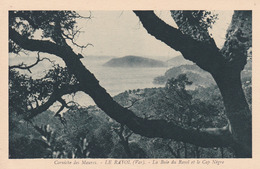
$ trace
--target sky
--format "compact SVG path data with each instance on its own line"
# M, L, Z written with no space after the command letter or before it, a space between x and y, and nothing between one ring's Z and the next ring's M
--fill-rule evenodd
M89 56L109 56L109 58L114 57L121 57L129 55L141 56L159 60L166 61L180 54L162 42L156 39L148 33L143 27L137 16L131 11L91 11L91 19L81 19L77 20L77 25L81 32L75 40L78 45L85 45L89 43L93 44L93 46L88 46L86 49L82 50L73 45L72 46L76 53L81 53L86 58ZM215 24L213 24L213 28L209 30L212 34L219 48L224 44L226 31L231 21L233 11L212 11L219 14L219 18ZM155 11L156 14L168 24L174 27L177 27L174 21L170 15L170 11ZM14 54L9 54L10 58L17 58L9 60L9 65L18 64L24 61L22 57L18 57ZM20 52L20 56L30 57L34 57L34 59L30 59L25 62L26 64L30 64L34 63L37 56L36 52L26 55ZM41 57L48 57L61 65L65 65L60 58L43 53L41 53ZM88 11L76 11L83 16L89 16L90 12Z
M169 47L162 42L149 35L143 27L137 16L131 11L91 11L91 19L80 19L78 22L78 27L81 28L81 33L78 37L76 41L79 44L83 45L89 43L93 44L93 46L89 46L83 50L83 56L91 55L104 56L109 56L122 57L128 55L132 55L143 56L153 58L158 58L159 55L163 61L164 57L166 59L171 58L180 54ZM228 27L232 17L233 11L213 11L219 14L219 18L210 31L212 33L217 45L220 47L223 45L225 38L226 31ZM156 14L171 26L176 27L176 25L170 15L170 11L156 11ZM76 11L83 16L89 16L89 11Z
M76 38L75 42L80 45L85 45L90 43L94 46L88 46L86 49L82 50L72 45L75 52L80 53L85 57L90 56L104 56L121 57L129 55L141 56L165 61L176 56L180 55L180 53L167 46L167 45L151 36L143 27L137 16L131 11L91 11L91 19L81 19L77 20L77 25L81 32ZM209 30L215 40L218 47L222 47L224 43L226 31L231 21L233 11L212 11L215 13L219 14L219 18L215 24L213 24L213 28ZM177 27L170 15L170 11L154 11L158 16L168 24L174 27ZM90 11L76 11L83 16L89 16ZM15 57L15 55L9 54L10 58ZM57 57L52 57L58 60ZM22 52L20 55L23 56Z

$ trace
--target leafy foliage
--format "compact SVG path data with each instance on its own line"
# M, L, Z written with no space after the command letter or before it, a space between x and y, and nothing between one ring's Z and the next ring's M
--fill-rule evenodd
M15 116L10 117L14 124L11 134L13 138L11 143L12 145L10 153L11 158L40 158L44 157L61 158L129 158L125 151L122 141L119 136L115 131L115 127L121 126L105 115L102 111L94 106L91 106L86 109L71 110L64 113L63 116L66 120L66 126L62 125L58 119L53 117L54 112L46 112L34 118L33 123L47 133L51 133L48 139L42 139L42 137L48 138L47 136L39 133L33 127L29 127L29 130L24 130L26 127L25 123L19 123L20 119L15 120ZM199 129L205 127L220 127L226 124L226 118L224 114L224 108L221 96L216 86L208 88L199 88L195 90L187 90L185 86L192 85L185 75L180 75L178 78L169 80L164 88L140 89L126 92L114 97L118 102L125 106L129 106L130 103L137 100L130 108L137 112L138 115L151 119L165 119L170 121L174 121L181 126L187 128L191 127ZM233 157L232 152L228 149L214 148L202 148L172 140L155 138L151 139L134 134L126 128L123 132L125 136L131 134L128 141L130 151L132 152L132 157L141 158L154 158L158 157L165 158L204 157ZM28 148L30 144L34 144L34 142L40 142L41 147L32 149ZM250 87L245 81L245 87L250 91ZM23 130L24 134L18 135L19 130ZM26 139L22 136L28 135L32 135Z
M81 18L91 18L89 17L83 17L74 11L9 11L9 27L14 29L22 35L28 38L34 38L36 31L40 32L42 38L49 39L53 40L56 43L60 45L66 45L64 38L71 40L74 44L73 40L74 36L80 31L76 25L76 19ZM9 40L9 48L10 52L17 53L21 52L21 48L11 40Z
M171 14L179 28L182 32L183 33L190 36L195 39L201 41L207 41L211 38L210 37L208 33L208 28L212 28L212 26L216 21L218 19L218 15L216 14L211 13L213 12L203 10L195 11L182 11L174 10L176 11L171 11Z
M233 23L228 29L227 31L225 44L221 50L221 52L225 58L226 62L229 62L230 66L234 69L243 70L245 65L246 64L248 59L252 58L252 11L245 11L240 13L236 11L236 14L234 14L232 19Z
M71 86L79 84L75 77L68 72L66 68L61 67L56 64L53 68L49 70L43 78L39 79L34 79L26 75L21 74L17 71L11 69L9 72L9 112L17 112L18 114L22 114L26 115L27 111L38 107L41 105L45 104L54 92L55 90L60 89L70 89ZM63 94L69 94L68 92Z
M125 92L115 97L118 102L125 106L129 105L129 103L134 97L139 99L131 108L133 111L137 112L139 116L150 119L164 119L168 121L173 121L180 126L186 128L193 128L197 129L206 128L221 127L227 124L227 119L224 113L224 108L221 95L217 87L213 86L206 88L200 87L194 90L187 90L186 87L192 84L184 73L175 78L169 79L164 88L142 89ZM228 149L214 148L202 148L172 140L156 138L151 139L140 137L137 143L145 150L148 157L157 158L155 157L168 158L174 158L197 157L195 158L204 157L227 157L233 157L232 151ZM223 149L223 154L221 153Z

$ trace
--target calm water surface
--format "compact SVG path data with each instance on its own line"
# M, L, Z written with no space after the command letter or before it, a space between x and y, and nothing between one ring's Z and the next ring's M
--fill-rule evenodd
M154 78L155 77L164 74L168 68L167 67L161 68L136 68L110 67L106 67L102 66L105 62L109 60L109 58L95 58L85 58L81 60L86 67L88 69L92 72L99 81L101 86L104 87L111 96L115 96L116 95L127 90L138 89L148 88L155 87L159 87L163 85L156 85L152 83ZM20 71L23 73L33 76L33 78L39 78L43 76L47 69L51 67L49 63L44 61L36 67L32 69L32 74L28 73L28 71ZM82 92L78 92L75 96L66 96L65 98L69 99L73 99L82 105L86 106L94 104L93 100L89 96ZM9 59L9 64L11 65L23 62L26 63L33 63L35 58L26 60L21 58Z

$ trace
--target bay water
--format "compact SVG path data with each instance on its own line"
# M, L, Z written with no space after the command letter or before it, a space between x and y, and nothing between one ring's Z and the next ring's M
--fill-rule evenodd
M86 66L86 68L92 72L99 81L100 85L112 96L116 95L127 90L140 89L156 87L162 87L163 85L154 84L153 81L154 78L160 75L162 75L167 71L168 67L110 67L106 67L102 65L107 62L112 57L89 57L81 59L82 63ZM33 68L31 69L32 73L29 73L28 71L24 71L18 70L22 73L28 74L34 78L39 78L43 77L47 70L51 68L51 64L46 60L46 61L41 62ZM80 104L81 106L85 106L94 105L94 101L86 94L82 92L77 92L76 95L69 95L62 97L68 100L73 100ZM35 62L36 58L17 58L11 57L13 58L9 58L9 65L18 64L22 62L28 65ZM59 63L60 65L64 65L61 60L56 59L55 63Z

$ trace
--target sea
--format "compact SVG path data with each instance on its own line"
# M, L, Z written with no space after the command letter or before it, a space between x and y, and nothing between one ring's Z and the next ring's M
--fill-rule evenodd
M100 84L112 97L120 93L128 90L149 88L158 87L162 87L163 85L154 84L153 79L158 76L162 75L166 72L169 67L133 67L135 68L129 67L107 67L102 65L113 57L107 56L92 56L81 59L82 63L84 64L86 68L92 72L99 81ZM46 71L52 67L52 65L49 61L45 60L37 65L31 69L31 73L25 70L19 70L20 72L28 75L36 79L43 77L46 73ZM86 106L95 105L94 101L86 94L82 92L78 92L74 95L67 95L62 97L69 101L72 100L76 102L82 106ZM9 57L9 65L13 65L18 64L23 62L23 63L28 65L33 63L36 61L36 57ZM53 58L54 61L64 67L63 61L56 58Z

